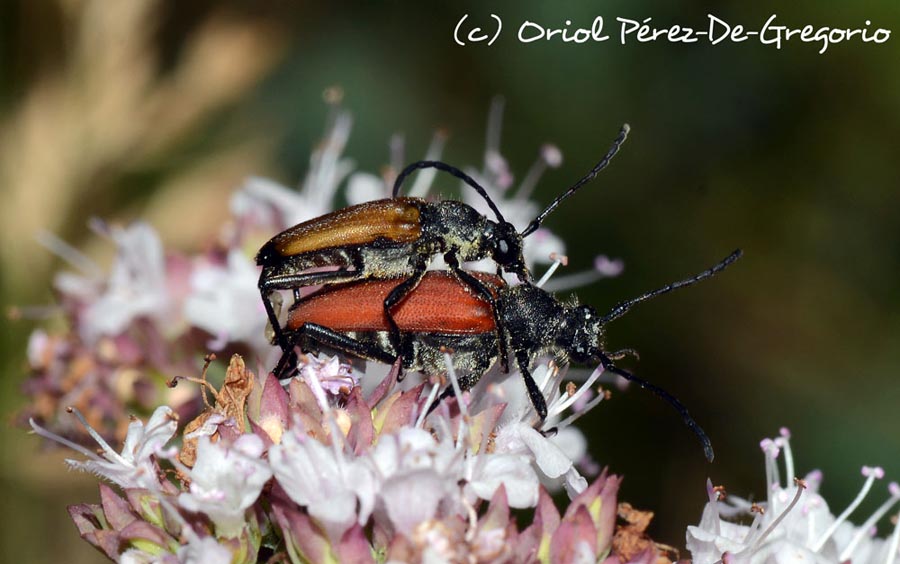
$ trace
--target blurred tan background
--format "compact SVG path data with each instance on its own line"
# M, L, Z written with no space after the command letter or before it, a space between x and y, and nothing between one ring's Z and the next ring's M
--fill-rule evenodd
M494 46L457 47L450 34L462 13L486 22L489 14L480 2L313 5L302 3L203 2L66 0L35 2L12 0L0 4L0 280L4 307L51 304L50 276L63 265L35 241L38 231L47 229L102 260L109 247L97 243L85 224L92 215L123 222L140 217L156 225L169 247L198 250L227 216L228 196L247 175L265 175L292 186L301 177L325 122L324 89L338 84L355 121L347 152L362 170L376 172L389 161L389 136L404 133L408 160L422 156L436 128L450 132L444 159L464 166L481 164L487 110L494 94L507 99L501 148L516 173L524 174L542 143L553 142L564 152L564 166L543 176L537 198L545 203L594 165L624 121L633 126L631 137L609 170L545 223L567 241L572 271L587 267L599 253L625 259L625 274L577 292L582 300L604 310L621 300L703 269L738 246L746 257L716 281L650 302L609 327L610 348L635 347L642 353L636 372L678 395L713 438L718 460L707 466L695 439L663 402L637 390L617 396L583 421L597 459L626 477L621 498L657 512L654 538L681 547L685 526L699 521L707 475L736 494L763 493L764 475L758 440L790 426L799 471L825 470L824 496L840 511L858 490L860 464L882 464L892 480L900 479L900 293L897 289L900 272L900 38L883 45L844 43L819 56L816 46L791 43L779 50L750 41L740 44L521 44L514 40L515 23L527 19L561 25L566 18L586 26L597 15L703 26L707 12L751 28L775 13L783 24L900 28L900 12L893 2L792 3L700 2L493 2L489 10L502 16L508 29ZM96 479L65 472L60 455L40 453L37 439L5 425L0 432L0 486L4 494L0 543L7 562L94 562L101 557L79 539L65 512L65 504L96 500ZM1 408L7 420L20 403L26 341L36 322L3 320Z

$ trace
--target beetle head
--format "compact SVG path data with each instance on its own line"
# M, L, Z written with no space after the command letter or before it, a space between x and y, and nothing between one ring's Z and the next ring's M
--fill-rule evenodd
M488 234L487 239L491 248L491 254L496 263L505 270L516 274L522 282L528 281L530 276L523 257L523 242L522 238L513 225L505 221L501 221L497 223L490 222L493 227Z
M277 250L271 240L261 247L255 258L256 265L261 266L266 266L276 262L283 257Z
M584 363L598 359L601 352L600 345L603 326L601 317L590 305L573 306L567 309L563 323L563 329L560 334L559 344L567 353L572 361Z

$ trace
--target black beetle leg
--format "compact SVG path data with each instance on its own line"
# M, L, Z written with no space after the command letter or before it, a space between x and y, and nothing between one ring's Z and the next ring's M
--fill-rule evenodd
M440 404L444 400L448 398L455 397L455 391L452 384L447 386L443 392L435 399L429 407L426 413L426 416L435 410Z
M398 353L401 351L401 332L391 312L393 308L405 299L419 285L426 273L427 265L424 261L420 261L412 275L397 286L389 293L384 302L384 311L389 327L389 336L391 344Z
M297 371L297 366L298 358L295 346L290 346L288 350L284 351L281 356L272 373L280 380L288 379L294 376Z
M516 351L516 357L518 366L528 392L529 397L539 417L542 423L547 417L548 412L545 398L533 378L529 370L529 360L527 351Z
M468 272L461 269L458 261L453 254L449 253L445 256L445 260L450 268L452 273L461 281L478 293L478 295L488 303L491 309L497 331L499 357L502 372L509 373L508 356L508 352L506 344L506 336L503 322L497 307L496 301L490 290L480 281Z
M280 290L293 290L296 296L300 287L334 283L352 282L361 279L358 271L341 270L324 272L318 272L299 274L291 274L271 276L269 268L264 268L260 276L258 286L267 315L275 336L274 344L278 345L285 353L291 346L285 336L274 309L270 296L273 291Z
M304 351L318 351L320 345L366 360L371 360L387 364L392 364L398 359L374 345L368 344L318 324L310 323L305 323L297 330L287 335L290 340L290 349L284 352L276 367L275 375L280 379L287 379L291 373L285 374L285 368L289 365L292 356L297 356L294 349L297 345Z

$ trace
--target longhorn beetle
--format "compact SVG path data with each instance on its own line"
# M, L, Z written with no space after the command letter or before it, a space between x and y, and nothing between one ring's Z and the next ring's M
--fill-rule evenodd
M625 140L630 129L626 123L604 157L582 178L559 196L520 233L502 215L483 187L461 170L439 161L421 161L410 164L398 175L393 188L393 198L374 201L348 207L299 224L280 233L263 245L256 257L256 262L262 269L258 285L274 335L274 342L286 352L291 348L279 323L271 297L272 291L293 290L295 304L300 298L300 287L352 282L368 279L403 279L385 297L383 304L391 339L395 348L399 346L400 329L392 316L393 309L421 283L432 257L441 254L453 275L493 306L493 295L481 281L461 268L461 263L490 257L497 263L498 269L516 274L523 283L532 280L522 256L523 239L536 231L547 216L563 201L592 179L607 166ZM465 203L451 200L429 202L423 199L397 196L403 182L413 171L434 167L462 180L484 198L498 220L490 220ZM500 339L501 363L506 366L506 339ZM315 267L337 267L333 270L308 272ZM495 316L495 321L502 330L500 319Z
M472 293L449 273L432 271L423 276L417 288L395 311L394 322L401 332L399 343L390 338L391 325L382 305L384 298L404 284L405 280L371 280L327 288L291 306L285 332L290 343L305 352L317 352L323 347L358 357L390 364L401 358L405 369L434 374L446 371L442 350L453 349L453 366L465 371L459 382L462 389L470 389L505 350L511 351L536 412L542 421L547 417L546 400L531 375L531 366L539 356L551 356L561 363L600 362L605 369L632 381L662 397L678 411L687 425L701 440L707 458L712 462L713 452L709 439L680 402L666 391L616 366L612 361L618 356L603 349L604 330L608 323L622 316L638 303L708 278L723 270L741 256L738 249L716 265L690 278L672 283L616 305L604 316L588 305L566 305L548 292L530 283L509 286L499 277L483 273L473 274L494 298L492 302ZM287 368L294 351L284 352L275 372L280 378L290 376L296 367ZM448 387L440 397L452 396L452 388Z

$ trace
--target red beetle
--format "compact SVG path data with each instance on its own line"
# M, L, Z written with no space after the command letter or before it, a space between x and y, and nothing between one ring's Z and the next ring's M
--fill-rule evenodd
M603 350L604 329L607 323L620 317L640 302L708 278L721 271L742 255L739 249L716 265L690 278L676 282L621 303L602 316L589 305L569 305L531 283L508 286L500 277L482 273L467 273L490 291L493 304L450 273L443 271L427 271L419 284L391 313L400 331L399 346L390 337L391 327L383 306L385 297L407 279L375 280L331 286L295 304L290 310L285 333L291 343L305 352L317 352L322 348L329 348L359 357L391 364L401 357L405 369L434 374L446 371L444 351L451 348L454 368L462 369L459 385L464 390L471 388L506 349L513 355L535 409L542 421L547 415L546 400L531 375L531 366L539 357L552 356L559 362L601 363L606 370L622 376L661 396L678 410L687 424L702 440L708 459L713 456L709 439L680 402L664 390L616 366L612 361L620 356ZM292 347L282 356L275 374L282 377L294 353Z

